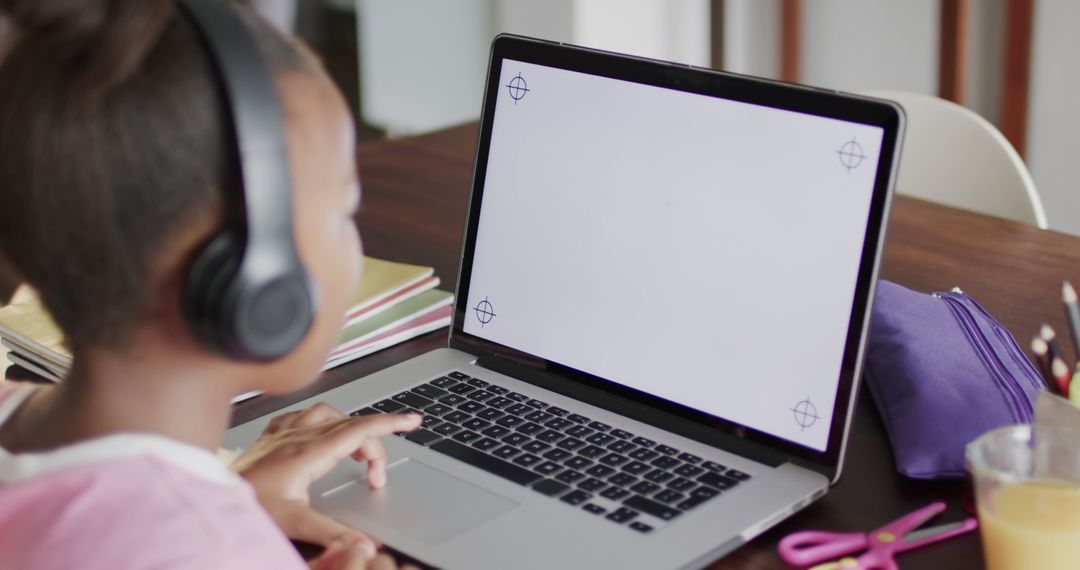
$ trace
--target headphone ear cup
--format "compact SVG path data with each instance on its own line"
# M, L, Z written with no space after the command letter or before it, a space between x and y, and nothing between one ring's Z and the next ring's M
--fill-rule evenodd
M243 247L239 238L231 231L216 236L197 256L188 274L184 292L184 310L189 329L196 339L209 348L232 357L227 331L231 328L221 321L227 318L226 298L235 280L243 253Z

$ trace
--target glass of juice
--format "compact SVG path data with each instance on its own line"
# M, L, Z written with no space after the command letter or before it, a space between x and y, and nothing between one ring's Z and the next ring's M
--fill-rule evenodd
M974 478L975 495L987 568L991 570L1036 569L1043 570L1080 568L1080 431L1068 427L1016 425L990 431L968 445L966 451L968 467Z

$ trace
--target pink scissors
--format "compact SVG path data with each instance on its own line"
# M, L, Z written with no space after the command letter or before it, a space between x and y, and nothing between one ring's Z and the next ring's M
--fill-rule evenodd
M818 564L809 570L868 569L897 570L895 554L941 541L970 531L978 527L976 518L968 518L963 521L915 531L922 524L945 509L945 503L935 502L868 533L849 533L845 534L817 531L804 531L792 533L781 540L778 548L781 558L789 564L802 567ZM867 551L857 558L843 556L865 549Z

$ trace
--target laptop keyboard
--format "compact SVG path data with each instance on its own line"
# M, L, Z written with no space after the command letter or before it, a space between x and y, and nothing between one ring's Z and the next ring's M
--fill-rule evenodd
M356 416L384 413L416 413L424 416L422 427L401 437L461 461L608 520L643 533L652 532L653 526L636 519L643 513L667 522L750 479L750 475L592 419L456 371L351 413ZM607 499L597 505L596 497Z

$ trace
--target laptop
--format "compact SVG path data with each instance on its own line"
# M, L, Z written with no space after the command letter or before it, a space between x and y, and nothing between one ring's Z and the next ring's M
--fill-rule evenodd
M370 490L359 463L346 461L310 489L314 507L431 566L450 568L692 568L705 566L824 495L841 474L904 124L902 109L890 102L503 34L493 41L449 345L282 410L300 409L322 400L354 415L417 411L425 416L424 429L385 441L390 463L386 488ZM226 445L248 446L269 422L269 415L229 430Z

